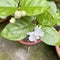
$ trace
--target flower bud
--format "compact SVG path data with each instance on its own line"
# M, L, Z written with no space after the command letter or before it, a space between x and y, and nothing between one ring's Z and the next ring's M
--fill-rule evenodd
M10 21L10 23L15 23L16 19L15 21L15 18L11 18Z
M21 12L22 16L26 16L26 11L23 11Z
M14 15L16 19L22 18L21 17L21 12L20 11L16 11Z

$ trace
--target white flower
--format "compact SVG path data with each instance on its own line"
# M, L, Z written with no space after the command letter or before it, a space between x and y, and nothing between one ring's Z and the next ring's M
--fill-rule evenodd
M11 18L10 21L10 23L15 23L16 19L15 21L15 18Z
M36 33L32 32L29 32L26 34L30 35L34 35Z
M35 41L40 38L36 36L34 32L29 32L28 35L30 35L29 38L30 41Z
M44 34L42 30L40 26L40 28L37 26L36 26L34 31L36 36L44 37L42 36L44 36Z
M26 16L26 11L23 11L21 12L22 16Z
M44 34L41 28L38 28L38 26L36 26L33 32L26 33L29 35L29 40L31 41L35 41L36 42L39 38L44 36Z
M16 19L17 19L21 18L22 14L21 16L21 11L16 11L14 15Z

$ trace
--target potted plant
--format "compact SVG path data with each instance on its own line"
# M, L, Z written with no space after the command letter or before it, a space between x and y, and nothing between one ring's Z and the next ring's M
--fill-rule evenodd
M2 30L1 35L3 37L9 40L15 41L19 41L19 42L27 45L31 45L36 44L42 41L47 44L50 45L55 46L59 46L60 44L60 36L53 26L56 24L58 24L59 18L58 20L58 15L60 18L59 13L59 11L58 11L55 3L51 1L43 0L12 0L8 1L10 0L4 0L6 1L2 0L0 2L0 16L1 18L5 18L10 15L11 15L11 20L10 18L9 22L6 27Z

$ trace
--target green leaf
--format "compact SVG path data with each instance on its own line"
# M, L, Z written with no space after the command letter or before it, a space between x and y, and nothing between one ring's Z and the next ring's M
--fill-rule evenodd
M50 7L51 8L47 10L49 11L44 12L44 13L37 16L37 18L39 25L48 26L52 26L56 24L57 22L56 23L57 13L57 8L55 3L53 2L49 2Z
M28 16L36 15L41 14L47 10L48 10L49 6L47 1L45 0L20 0L20 7L21 5L20 10L25 10L26 11Z
M23 39L27 37L27 33L33 30L34 25L33 24L30 20L31 19L29 16L30 19L24 18L22 18L18 20L15 21L17 22L13 24L9 23L4 29L1 34L4 38L6 38L10 40L17 41Z
M39 24L39 25L46 26L52 26L56 24L56 22L55 18L53 18L51 14L48 12L46 12L37 16L37 20Z
M44 33L44 37L41 38L41 40L45 43L49 45L57 46L58 44L60 47L60 36L56 30L52 27L47 27L43 28Z
M18 4L18 0L0 0L0 17L2 18L3 17L7 17L5 16L11 15L17 10Z
M57 7L55 3L56 2L49 2L50 8L48 11L55 19L57 15L57 10L58 12Z

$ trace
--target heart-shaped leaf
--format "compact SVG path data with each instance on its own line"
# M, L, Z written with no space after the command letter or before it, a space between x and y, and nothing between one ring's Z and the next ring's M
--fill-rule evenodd
M54 19L51 14L48 12L46 12L37 16L37 20L39 24L39 25L46 26L54 26L56 23L55 17Z
M45 12L43 14L37 15L37 19L39 24L45 26L52 26L56 24L57 22L56 23L57 13L57 8L55 3L53 2L49 2L50 8L51 9L49 9Z
M58 9L57 8L56 4L54 3L56 2L49 2L50 8L48 11L54 18L56 18Z
M20 10L25 10L26 11L28 16L37 15L42 13L46 11L49 7L48 2L45 0L20 0L20 7L21 5Z
M15 21L17 22L13 24L9 23L2 32L1 34L3 37L8 39L11 40L15 41L23 39L26 37L27 37L27 33L33 30L34 25L33 24L30 20L31 19L30 16L28 20L25 16L25 18L22 18L18 20Z
M57 46L58 44L60 47L60 36L56 30L52 27L47 27L43 28L44 33L44 37L41 38L41 40L45 43L49 45Z

